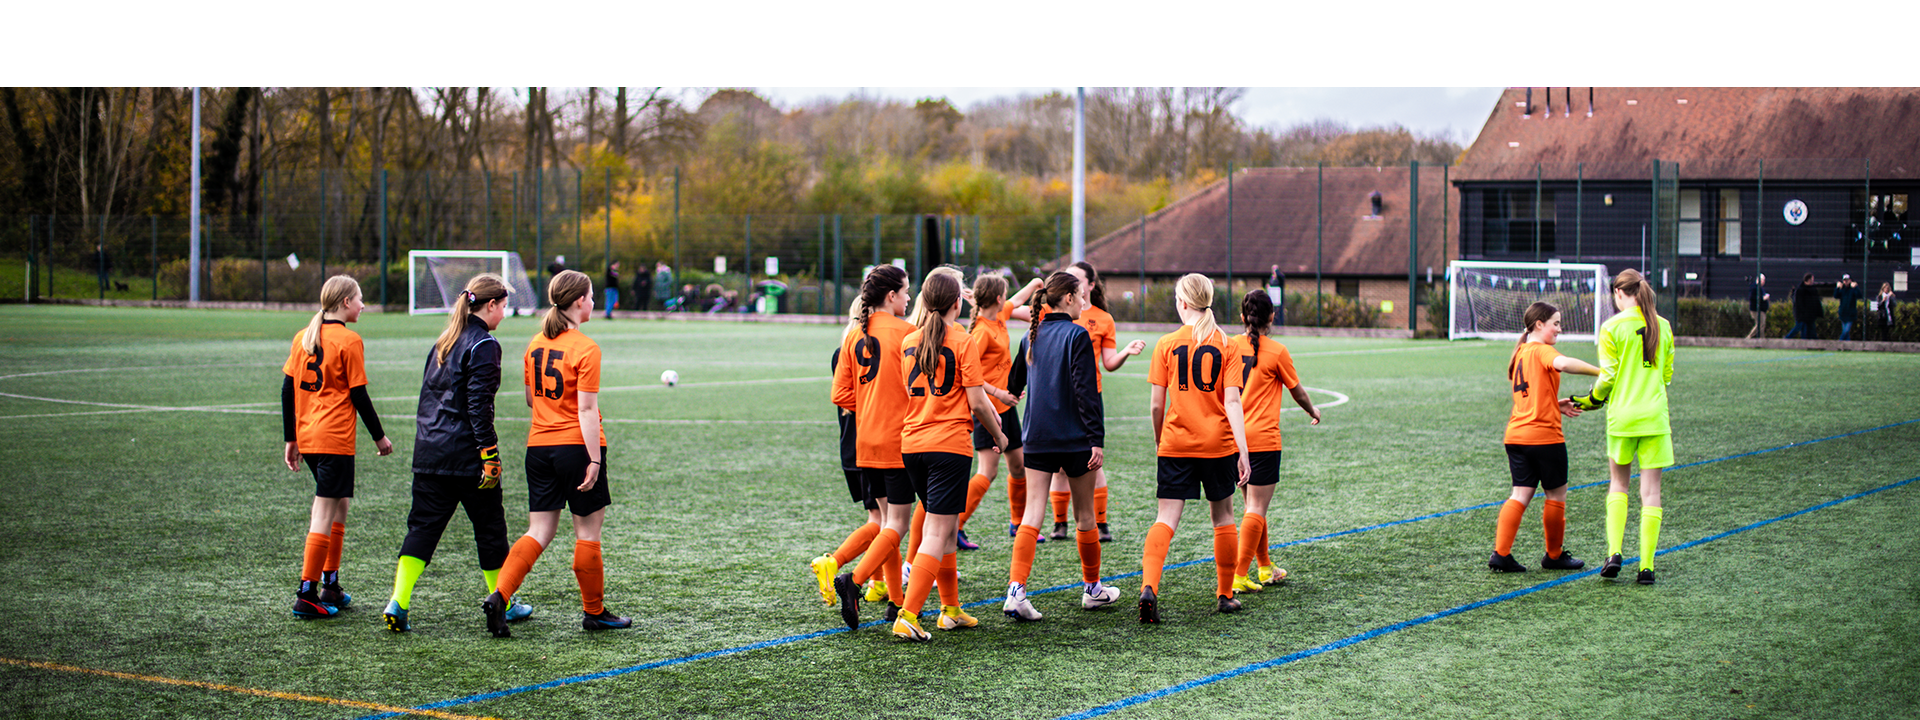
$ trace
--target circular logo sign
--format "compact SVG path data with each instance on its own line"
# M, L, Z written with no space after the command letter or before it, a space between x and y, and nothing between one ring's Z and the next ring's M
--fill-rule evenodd
M1797 226L1802 224L1807 219L1808 209L1804 201L1794 199L1786 202L1782 210L1784 219L1791 225Z

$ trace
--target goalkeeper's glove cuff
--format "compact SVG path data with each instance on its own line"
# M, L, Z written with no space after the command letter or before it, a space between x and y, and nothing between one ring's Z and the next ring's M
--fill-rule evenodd
M1586 395L1571 396L1567 399L1577 407L1582 410L1593 410L1602 408L1605 404L1605 399L1597 399L1590 393Z
M478 489L492 489L497 487L502 474L502 470L497 446L490 446L481 449L480 454L482 462L482 471Z

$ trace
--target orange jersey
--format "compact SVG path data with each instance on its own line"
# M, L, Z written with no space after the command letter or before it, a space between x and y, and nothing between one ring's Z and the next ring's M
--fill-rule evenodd
M1232 337L1233 348L1240 356L1242 364L1242 400L1249 453L1283 450L1279 420L1287 391L1300 384L1289 352L1285 345L1270 338L1261 336L1257 361L1254 352L1254 346L1246 335Z
M1222 332L1204 342L1195 342L1191 325L1183 327L1157 340L1148 378L1151 384L1166 388L1166 406L1157 455L1164 457L1218 458L1238 451L1225 410L1226 388L1241 388L1245 382L1240 354Z
M980 343L975 341L964 328L956 323L949 323L932 375L920 373L916 355L923 333L917 329L902 340L902 371L908 395L908 406L900 441L901 453L944 452L972 456L972 413L965 388L980 386L983 382Z
M1512 360L1513 368L1510 380L1513 397L1513 409L1504 437L1504 443L1523 445L1545 445L1565 442L1558 405L1560 374L1553 366L1554 359L1561 355L1551 345L1530 341L1517 348Z
M302 453L348 455L355 454L356 441L355 430L356 412L350 398L350 389L368 384L364 368L364 349L361 337L338 321L325 321L320 334L321 358L308 354L302 347L303 330L294 336L289 356L282 371L295 382L294 404L296 423L296 447Z
M585 445L579 418L578 392L599 392L601 354L598 345L575 327L549 339L542 332L534 336L523 359L525 385L531 388L531 426L527 443L528 447ZM607 446L603 428L598 439L601 447Z
M856 454L859 467L871 469L904 468L901 452L901 432L909 405L902 362L902 339L915 330L914 326L884 311L876 311L870 316L866 335L855 332L847 334L842 344L841 361L836 368L833 385L833 399L835 404L856 414Z
M969 333L978 349L979 360L984 383L1006 391L1012 365L1010 337L1005 324L1011 313L1012 305L1003 302L1001 310L993 316L983 316L975 321ZM989 393L989 401L997 415L1006 411L1011 407L1001 403Z

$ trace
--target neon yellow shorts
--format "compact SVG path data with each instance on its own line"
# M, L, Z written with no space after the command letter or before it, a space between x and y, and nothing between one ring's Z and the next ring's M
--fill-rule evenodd
M1673 448L1670 434L1639 436L1619 436L1608 434L1607 439L1607 455L1612 462L1622 465L1631 465L1637 455L1641 469L1656 469L1668 467L1674 464Z

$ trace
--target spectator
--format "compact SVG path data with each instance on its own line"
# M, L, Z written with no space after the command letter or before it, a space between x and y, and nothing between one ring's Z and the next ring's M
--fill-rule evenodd
M1891 333L1894 317L1894 306L1896 302L1890 283L1883 283L1879 295L1875 298L1871 308L1879 330L1879 339L1884 342L1893 340Z
M1863 294L1857 282L1853 281L1849 275L1844 274L1835 289L1834 296L1839 303L1838 318L1841 323L1841 330L1838 339L1843 341L1853 339L1851 331L1858 318L1858 304Z
M1279 269L1279 265L1273 264L1267 283L1268 288L1267 293L1274 306L1274 314L1272 324L1276 326L1286 326L1286 310L1284 302L1285 286L1285 275Z
M1814 284L1814 274L1809 272L1803 276L1803 280L1793 291L1793 312L1795 324L1785 338L1813 339L1813 326L1823 314L1820 294Z
M611 261L607 268L603 285L605 298L604 318L610 320L612 311L616 308L619 300L619 290L621 281L619 273L619 261Z
M650 311L653 282L652 275L645 271L644 264L636 274L633 285L634 304L639 311Z
M1749 310L1754 320L1754 326L1746 337L1750 338L1765 338L1767 317L1770 307L1770 294L1766 293L1764 289L1766 278L1764 274L1759 274L1751 285L1749 293Z
M673 287L674 283L674 276L671 268L663 262L656 262L654 285L655 296L663 304L663 310L672 310L669 306L669 300L674 297Z
M554 260L547 268L549 278L566 270L565 259L563 255L557 255Z

